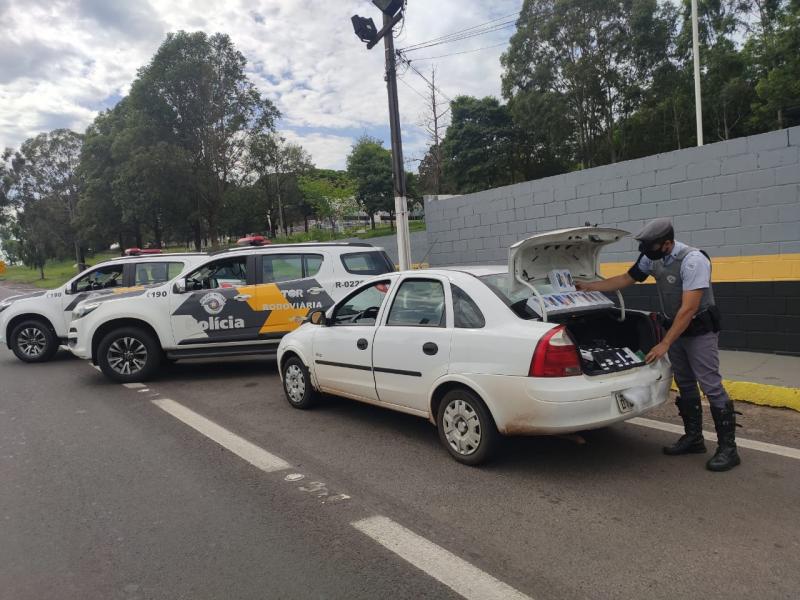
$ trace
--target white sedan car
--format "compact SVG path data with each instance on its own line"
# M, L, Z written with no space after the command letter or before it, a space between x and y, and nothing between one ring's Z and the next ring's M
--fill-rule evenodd
M308 322L282 339L277 355L287 400L296 408L309 408L321 393L334 394L426 418L437 426L441 441L456 461L474 465L488 459L502 435L556 434L599 428L637 416L667 400L672 373L667 358L646 366L642 358L660 338L661 329L650 314L627 310L604 299L581 299L579 292L568 299L554 292L546 276L553 266L568 270L574 279L596 279L599 248L627 234L618 230L580 228L532 237L513 246L509 266L448 268L385 274L366 282L328 310L312 313ZM546 310L551 297L565 299L565 305ZM568 254L554 240L569 237Z

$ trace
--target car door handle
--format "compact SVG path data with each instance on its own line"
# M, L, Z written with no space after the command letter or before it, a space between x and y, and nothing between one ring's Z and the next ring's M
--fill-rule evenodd
M438 353L438 346L432 342L428 342L423 345L422 349L424 354L432 356Z
M367 349L368 345L368 341L364 338L360 338L357 342L357 345L358 349L363 350Z
M234 295L234 300L241 301L246 301L250 299L252 295L246 294L239 294L235 296Z

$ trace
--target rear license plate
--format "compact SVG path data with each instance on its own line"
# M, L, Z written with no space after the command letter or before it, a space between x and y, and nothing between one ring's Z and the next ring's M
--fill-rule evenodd
M617 404L621 413L626 413L632 411L635 405L629 401L624 397L622 393L615 393Z

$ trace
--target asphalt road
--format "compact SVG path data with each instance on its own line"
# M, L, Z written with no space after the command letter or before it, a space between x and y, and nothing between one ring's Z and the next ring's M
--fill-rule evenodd
M585 444L562 438L509 439L495 462L478 470L454 463L439 445L434 429L423 420L332 397L312 411L295 411L284 400L273 361L258 360L178 362L146 387L130 389L110 383L90 365L62 352L48 365L25 365L0 348L0 599L80 598L440 598L464 596L489 597L482 589L501 590L495 597L509 597L513 589L532 598L796 598L800 583L800 460L742 448L743 466L725 474L712 474L703 469L704 456L668 458L659 450L674 434L627 424L585 434ZM265 473L161 409L157 403L167 398L288 462L290 468ZM800 449L800 413L747 406L741 436ZM405 553L372 539L352 524L380 515L414 535ZM440 550L459 563L435 579ZM674 422L666 407L649 417Z

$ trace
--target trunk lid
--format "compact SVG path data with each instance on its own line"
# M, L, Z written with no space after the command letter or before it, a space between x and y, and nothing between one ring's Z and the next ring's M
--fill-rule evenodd
M599 252L605 246L613 243L630 234L622 229L596 227L578 227L553 231L532 236L510 246L508 263L509 271L514 279L521 282L546 279L552 269L569 269L574 278L593 280L600 278Z

